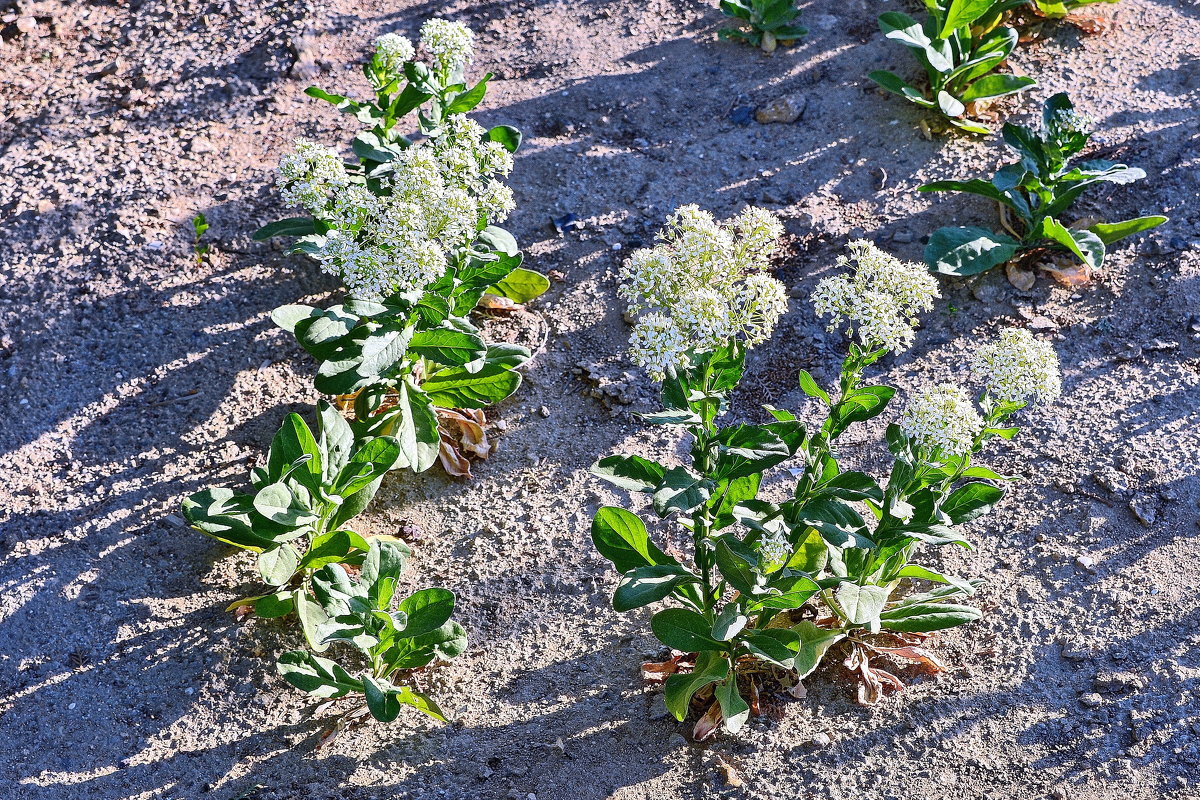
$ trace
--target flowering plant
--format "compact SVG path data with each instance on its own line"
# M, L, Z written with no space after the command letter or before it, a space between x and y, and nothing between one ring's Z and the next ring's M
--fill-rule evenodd
M255 236L299 235L294 249L315 258L323 270L341 277L351 297L326 310L300 305L283 306L272 317L320 362L316 382L319 391L343 397L354 409L360 433L393 433L403 447L398 466L423 471L440 456L447 465L465 463L452 431L439 430L439 419L455 409L481 409L508 397L521 382L516 369L530 354L518 346L486 344L468 316L485 294L493 295L492 307L516 308L542 294L550 284L544 276L520 267L522 259L513 236L493 223L502 222L513 206L512 192L501 180L511 171L520 133L503 126L486 131L464 114L483 100L489 75L468 90L463 82L464 67L471 59L472 32L458 23L430 19L422 28L422 45L430 63L416 61L412 43L392 33L381 38L364 70L376 93L375 103L361 103L315 89L309 91L375 126L353 141L358 162L347 166L331 148L303 140L280 163L278 184L285 201L304 208L312 216L272 222ZM422 138L413 141L396 133L396 122L415 109Z
M925 0L927 17L922 24L903 12L886 12L878 18L883 35L908 47L927 75L930 90L924 93L889 71L879 70L869 73L869 77L883 88L923 108L937 111L953 126L972 133L988 133L989 129L975 118L977 104L1024 90L1036 84L1030 77L993 73L1008 58L1018 42L1018 33L1010 27L998 26L1009 11L1023 4L1026 0Z
M1145 177L1145 171L1114 162L1099 160L1073 162L1090 139L1090 121L1077 112L1065 92L1049 97L1044 106L1040 129L1008 123L1002 131L1004 142L1021 156L1018 162L1002 167L989 181L978 179L937 181L918 187L921 192L957 191L981 195L999 203L1002 224L1009 233L999 233L976 227L943 227L931 236L924 256L929 268L941 273L960 276L978 274L1019 257L1040 257L1053 252L1073 254L1089 271L1102 267L1107 246L1121 239L1166 223L1167 217L1159 215L1144 216L1115 223L1097 222L1085 228L1065 225L1059 219L1085 190L1103 182L1127 184Z
M919 311L931 309L937 282L919 265L902 263L865 242L854 242L840 265L854 272L822 280L813 297L815 307L852 335L836 394L827 393L805 370L800 372L800 388L828 409L821 427L810 431L795 414L767 406L773 422L719 427L714 423L741 375L745 344L739 332L711 350L687 351L687 362L644 357L635 341L634 359L663 379L663 411L643 416L649 422L683 427L692 440L690 466L668 466L630 454L599 459L592 472L621 488L650 495L652 511L690 534L693 555L684 560L655 545L641 516L618 507L601 507L592 523L595 547L622 573L612 604L620 612L669 598L678 605L657 612L650 621L656 638L684 654L647 670L665 678L666 707L681 721L697 697L708 707L694 729L701 739L722 724L736 732L748 717L758 690L755 673L778 668L799 680L811 673L835 644L846 651L846 663L864 676L863 700L871 702L898 679L868 661L877 652L938 663L917 644L927 633L977 619L979 610L947 600L975 591L972 583L910 562L921 545L966 544L954 527L987 512L1004 493L986 481L1004 478L970 460L988 438L1016 433L1000 424L1033 397L1052 399L1060 387L1053 351L1020 330L981 350L975 362L987 385L977 413L961 388L940 385L916 396L886 434L895 462L885 486L864 472L841 468L835 442L851 426L882 414L895 393L893 387L862 384L863 371L884 355L911 347ZM712 260L696 255L740 245L736 237L717 243L718 230L708 229L698 238L690 225L679 235L667 230L664 256L674 270L643 267L661 262L644 254L629 261L623 294L645 296L635 285L658 286L658 275L702 275ZM757 497L765 470L798 457L797 483L790 499L775 503ZM929 592L908 595L906 582L921 580L941 585Z

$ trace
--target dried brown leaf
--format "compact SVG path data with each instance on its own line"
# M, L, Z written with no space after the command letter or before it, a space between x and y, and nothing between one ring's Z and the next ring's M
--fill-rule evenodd
M513 312L523 310L525 306L515 302L509 298L485 293L480 300L476 307L487 310Z
M1081 262L1067 265L1049 265L1045 264L1039 265L1041 269L1062 285L1071 288L1077 287L1089 283L1093 276L1092 270L1087 264Z
M471 477L470 463L457 447L456 443L443 434L440 439L439 448L439 459L445 471L449 474L456 477Z
M1026 291L1032 289L1036 281L1036 274L1031 270L1025 268L1015 263L1010 263L1005 266L1005 272L1009 283L1019 290Z
M878 652L922 663L935 672L946 672L947 666L931 652L921 647L913 645L898 647L884 647L872 645L872 648Z
M714 701L703 716L698 720L693 730L693 739L696 741L703 741L713 735L720 726L722 721L721 709L719 703Z

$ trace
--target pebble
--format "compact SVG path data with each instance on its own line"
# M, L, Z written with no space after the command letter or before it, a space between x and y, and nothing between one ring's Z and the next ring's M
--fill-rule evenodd
M812 735L811 742L814 746L822 748L832 745L833 741L829 735L823 732L819 732Z
M1100 693L1112 693L1145 689L1146 683L1142 677L1132 672L1100 671L1093 680L1093 690Z
M777 123L790 124L796 122L803 114L807 105L807 96L800 94L794 94L779 99L759 109L755 115L756 121L761 124L768 124Z
M668 746L672 749L680 749L688 746L687 740L680 733L672 733L668 740Z
M1130 501L1129 508L1134 517L1145 527L1152 527L1157 520L1158 510L1149 497L1143 495L1139 495Z
M1082 695L1079 700L1080 704L1089 708L1094 708L1100 706L1103 702L1103 698L1097 693L1093 692Z
M1075 565L1089 572L1095 572L1096 562L1095 558L1089 555L1080 555L1074 561Z

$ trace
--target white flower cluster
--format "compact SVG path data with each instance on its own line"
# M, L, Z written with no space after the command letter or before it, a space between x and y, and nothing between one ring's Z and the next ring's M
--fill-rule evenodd
M812 294L813 305L819 315L833 317L828 330L835 330L845 321L849 331L856 331L860 343L868 349L883 348L893 352L901 352L908 349L914 341L919 312L931 310L933 299L940 296L936 280L923 265L903 262L863 239L849 242L850 255L839 257L837 267L843 268L853 265L854 271L851 275L838 275L821 280Z
M323 245L315 254L325 271L339 275L354 295L370 298L420 288L442 276L447 266L447 255L470 243L483 221L500 222L514 206L511 191L499 180L512 170L512 157L499 143L484 141L484 129L464 115L449 116L439 135L410 146L388 165L391 171L382 178L385 193L377 196L360 183L352 183L335 152L308 142L297 142L297 151L281 160L279 183L285 198L331 226Z
M971 451L975 438L983 428L984 424L966 391L952 384L941 384L927 389L910 400L899 421L900 427L916 445L944 456L958 456Z
M758 572L765 576L773 573L785 566L791 555L791 547L789 541L782 531L777 529L766 535L760 540L758 553L759 557Z
M438 19L429 19L421 26L421 45L431 58L438 72L444 76L454 73L458 69L473 60L473 49L474 35L468 27L461 23Z
M401 35L393 33L388 33L378 38L375 43L375 53L374 58L377 69L386 77L386 81L395 80L403 75L403 67L405 63L412 60L415 52L412 44L409 39Z
M740 335L751 347L765 341L788 306L785 287L764 271L783 231L781 222L771 213L751 206L723 226L696 205L685 205L672 214L653 248L636 251L622 266L618 294L629 302L631 313L647 312L640 317L631 336L631 359L657 380L664 379L670 367L687 366L689 352L707 352Z
M987 392L996 400L1012 403L1024 403L1032 400L1043 403L1052 401L1061 395L1062 386L1058 358L1051 344L1037 339L1025 328L1006 328L1001 331L998 339L979 348L972 361L972 370L986 381Z
M1085 115L1072 109L1060 109L1049 120L1044 135L1056 142L1062 142L1070 139L1077 135L1090 136L1094 124L1092 119Z
M333 149L299 137L295 142L294 151L284 156L279 165L277 184L286 203L307 208L321 207L328 203L334 194L349 185L349 176L341 159Z

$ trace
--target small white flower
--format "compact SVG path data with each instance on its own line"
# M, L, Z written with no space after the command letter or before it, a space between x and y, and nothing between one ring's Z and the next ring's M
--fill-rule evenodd
M833 317L828 329L835 330L843 323L856 334L861 344L868 349L884 348L892 352L902 352L912 345L919 312L931 310L933 299L940 296L935 278L920 264L903 262L864 240L857 240L849 243L850 257L841 256L837 263L838 268L853 267L852 274L831 276L819 282L811 298L818 315Z
M333 194L349 185L349 177L342 161L335 150L299 137L294 144L294 150L281 158L278 169L277 184L286 203L301 206L314 215L325 208Z
M972 370L985 380L988 393L997 400L1012 403L1024 403L1031 400L1041 403L1051 402L1061 395L1062 386L1058 358L1051 344L1037 339L1025 328L1006 328L1001 331L997 340L979 347L972 361Z
M975 438L983 428L984 422L975 409L965 390L952 384L941 384L925 390L910 400L899 421L900 427L916 445L933 453L939 453L944 456L957 456L970 452L974 445Z
M439 19L429 19L421 26L421 44L433 61L438 71L444 75L451 74L473 60L473 47L474 35L469 28L461 23Z
M791 546L782 530L774 530L760 540L758 551L759 557L758 572L765 576L773 573L785 566L791 555Z
M762 343L769 336L788 305L784 286L765 271L777 237L782 234L782 225L773 215L760 209L749 208L723 226L696 205L684 205L670 215L654 247L636 251L621 265L618 295L628 301L632 314L655 310L657 323L669 318L674 331L684 339L690 352L708 352L741 335L750 347ZM662 368L650 373L661 380Z
M752 346L763 343L770 336L779 320L786 311L788 303L786 289L780 281L763 272L749 274L738 289L739 314L742 324L742 328L748 343Z
M633 362L644 369L655 380L664 380L669 369L685 367L688 363L688 339L669 316L661 313L649 313L638 319L630 338L630 354Z
M394 33L388 33L378 38L375 43L376 48L374 57L376 66L385 77L385 82L389 82L402 76L404 64L412 60L414 56L414 48L411 42L404 36Z

